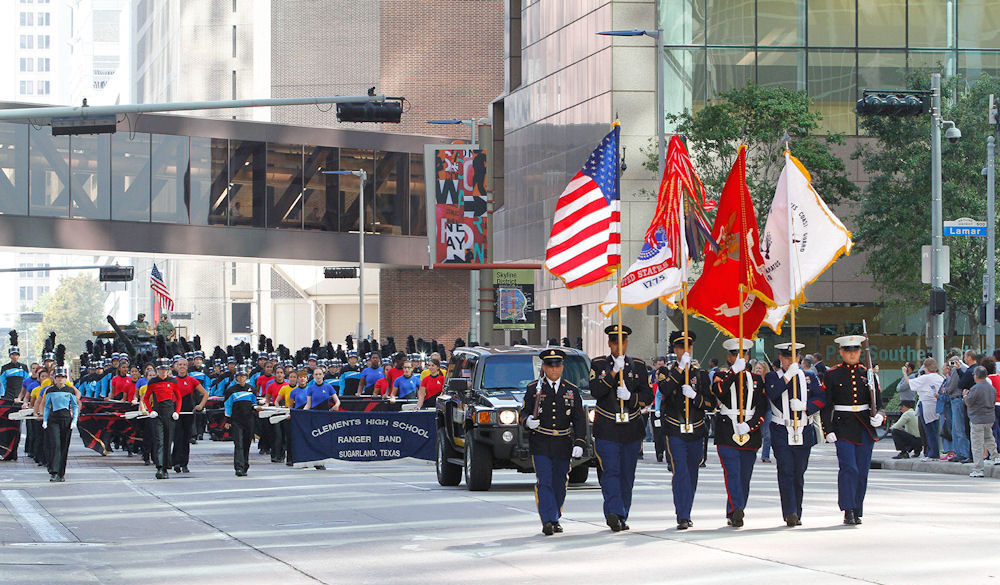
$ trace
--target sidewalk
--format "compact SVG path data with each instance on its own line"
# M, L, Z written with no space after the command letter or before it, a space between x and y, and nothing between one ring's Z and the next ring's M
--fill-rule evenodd
M929 461L920 461L919 458L903 459L896 460L888 457L879 457L871 459L871 469L881 469L959 475L968 476L973 467L972 463L963 464L933 460ZM1000 465L993 465L985 464L984 469L984 478L991 478L1000 479Z

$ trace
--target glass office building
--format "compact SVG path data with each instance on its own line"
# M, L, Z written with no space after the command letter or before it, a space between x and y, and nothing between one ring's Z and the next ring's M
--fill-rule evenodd
M946 75L959 74L973 80L983 73L1000 76L1000 4L992 0L659 0L657 7L659 26L663 28L667 70L663 88L668 113L687 108L696 110L721 93L749 82L806 91L824 118L822 129L851 135L857 133L857 120L853 110L862 89L904 87L907 70L942 67Z

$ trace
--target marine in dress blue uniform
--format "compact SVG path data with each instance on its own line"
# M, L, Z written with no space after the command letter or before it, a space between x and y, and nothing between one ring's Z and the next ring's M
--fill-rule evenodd
M827 441L835 443L839 465L838 480L838 505L844 512L844 525L860 525L874 443L878 440L875 429L883 423L885 418L881 398L876 381L874 405L868 379L868 369L860 364L861 344L866 338L860 335L850 335L834 339L840 346L841 364L827 370L824 381L828 404L822 411L823 421Z
M685 334L681 331L674 331L670 337L670 342L679 359L672 367L662 366L655 373L661 400L660 404L661 422L667 437L667 454L673 474L671 483L678 530L684 530L693 526L691 511L697 487L699 467L703 456L703 442L707 439L709 423L705 412L714 409L715 401L711 394L710 381L707 373L691 365L689 359L684 358ZM690 355L693 350L695 335L690 332L686 339ZM688 364L688 375L686 379L683 364Z
M642 442L646 434L646 423L640 411L653 402L653 393L650 387L647 367L643 361L626 355L631 328L623 325L611 325L605 329L611 354L596 358L591 362L590 391L596 402L596 412L593 430L595 449L602 472L600 480L603 498L603 509L607 523L613 532L628 530L627 520L630 509L637 462ZM619 381L619 371L623 377Z
M826 405L826 395L815 373L801 370L792 357L791 343L782 343L775 346L778 352L781 369L767 373L764 378L764 386L771 410L771 444L775 455L778 485L783 517L787 526L792 527L801 524L805 472L808 466L811 449L817 442L817 432L808 418ZM796 349L804 348L804 344L796 344Z
M743 525L745 509L748 499L751 479L757 452L761 445L765 409L769 408L763 387L763 377L747 373L745 360L738 357L741 342L744 352L752 347L752 341L745 339L729 339L722 346L729 351L730 370L717 372L712 387L713 395L719 403L719 415L716 419L715 442L723 469L727 498L726 510L727 524L737 528ZM739 376L743 376L743 394L741 403L738 388ZM749 436L749 440L742 444L736 441L735 435ZM741 421L740 407L743 411Z
M539 353L543 363L543 375L540 379L532 381L527 387L520 417L529 433L529 447L536 476L535 499L545 536L562 531L560 523L561 509L565 498L571 458L582 457L586 441L586 417L579 389L569 381L562 378L562 364L566 351L556 348L548 348Z

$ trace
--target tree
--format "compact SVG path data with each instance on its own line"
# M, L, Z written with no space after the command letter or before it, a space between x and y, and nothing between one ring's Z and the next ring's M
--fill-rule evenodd
M45 338L53 330L57 335L57 344L62 343L67 347L67 360L82 351L87 340L92 338L92 331L106 329L103 317L104 302L106 295L98 281L92 277L83 274L62 279L54 292L39 300L33 310L43 313L43 318L35 333L35 348L39 356Z
M927 306L929 286L920 282L921 246L930 244L930 196L931 190L930 115L913 118L867 117L861 119L861 128L872 140L860 143L853 157L860 160L871 181L864 190L855 240L860 250L868 253L865 271L873 276L876 287L887 301L891 299L912 310ZM981 174L985 159L985 139L992 131L987 122L988 95L1000 93L1000 79L984 76L972 83L956 76L944 83L942 115L945 119L954 121L964 136L955 145L945 140L942 147L942 207L944 220L961 217L985 218L985 182ZM985 238L955 237L945 241L950 248L950 284L946 285L949 313L947 334L955 336L955 315L964 313L970 316L974 336L978 328L976 314L982 295L982 278L985 268ZM912 74L906 83L909 89L929 89L929 74L925 71Z
M764 218L770 206L777 180L784 165L784 133L791 138L790 149L811 173L814 186L829 204L856 197L857 188L847 177L844 161L831 151L831 146L844 144L843 136L838 134L817 135L822 114L809 110L811 99L802 91L794 91L780 87L765 87L750 83L744 87L726 91L695 114L689 111L668 115L668 119L676 125L676 132L686 136L692 159L711 197L717 198L725 182L741 142L747 143L747 183L759 217ZM646 163L647 168L656 169L657 161L655 151Z

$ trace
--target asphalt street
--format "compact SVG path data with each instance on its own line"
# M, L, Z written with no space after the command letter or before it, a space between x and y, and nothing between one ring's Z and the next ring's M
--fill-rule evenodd
M50 484L46 472L25 458L0 465L0 583L33 584L297 584L644 583L891 584L1000 583L1000 565L997 561L1000 485L997 480L890 470L872 470L863 526L845 527L836 504L836 461L830 446L816 448L807 475L803 526L786 529L781 518L773 463L757 463L744 528L725 527L725 489L715 452L701 475L693 516L694 529L676 532L667 467L654 461L651 443L639 469L629 532L612 534L604 524L596 475L584 486L571 488L563 512L564 534L544 538L534 508L532 476L498 470L492 491L475 493L437 485L433 463L412 460L372 463L329 462L326 470L288 468L255 453L248 478L234 478L230 443L201 442L193 448L191 474L171 474L169 481L154 480L154 468L118 452L102 458L74 442L65 483Z

